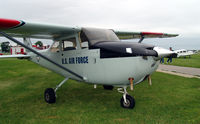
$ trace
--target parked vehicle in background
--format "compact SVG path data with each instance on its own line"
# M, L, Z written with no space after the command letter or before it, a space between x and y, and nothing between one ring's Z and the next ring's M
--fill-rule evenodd
M10 42L2 42L1 45L1 51L6 53L7 52L11 51L10 50Z

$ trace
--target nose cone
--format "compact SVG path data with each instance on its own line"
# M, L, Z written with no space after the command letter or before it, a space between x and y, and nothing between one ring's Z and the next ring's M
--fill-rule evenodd
M161 59L161 58L170 56L171 55L175 54L175 52L171 51L170 50L159 47L154 47L153 51L154 49L157 53L158 55L159 56L155 58L160 59Z

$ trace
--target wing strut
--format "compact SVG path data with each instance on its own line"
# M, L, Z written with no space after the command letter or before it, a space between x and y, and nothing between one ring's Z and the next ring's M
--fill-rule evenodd
M12 41L24 47L34 53L46 60L59 67L70 73L75 76L83 80L84 80L84 77L83 77L76 73L72 71L61 65L57 63L45 56L33 49L29 47L17 40L7 34L3 32L0 32L0 34Z

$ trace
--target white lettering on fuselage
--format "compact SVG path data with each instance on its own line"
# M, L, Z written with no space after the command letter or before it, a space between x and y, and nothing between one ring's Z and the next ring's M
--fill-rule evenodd
M66 58L62 58L62 64L88 64L89 63L88 60L88 56L84 56L86 57L74 57Z

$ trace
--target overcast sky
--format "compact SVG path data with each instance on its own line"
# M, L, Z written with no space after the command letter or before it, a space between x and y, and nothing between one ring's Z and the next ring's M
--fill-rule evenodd
M4 18L17 19L23 20L31 22L38 22L54 24L58 24L70 26L84 26L105 28L109 28L121 30L136 31L151 31L156 32L177 33L181 35L176 38L172 38L165 40L155 39L156 43L152 42L151 43L162 46L166 47L173 46L178 49L184 47L188 49L200 49L200 6L200 0L135 0L3 0L0 4L0 18ZM143 42L148 43L147 39Z

